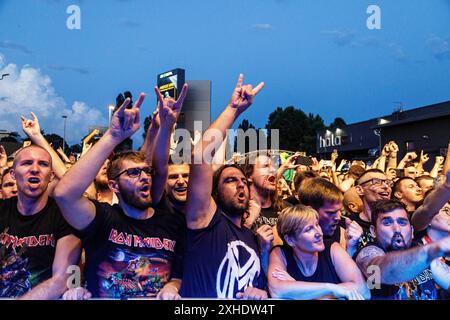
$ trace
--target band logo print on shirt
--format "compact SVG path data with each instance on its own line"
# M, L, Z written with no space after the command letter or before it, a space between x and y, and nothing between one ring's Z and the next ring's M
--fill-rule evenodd
M245 290L248 286L252 286L253 281L260 274L260 261L256 252L242 241L237 240L229 243L227 252L221 263L217 274L216 289L218 298L233 298L236 282L238 291ZM250 257L243 266L240 266L239 258L241 253L244 249Z

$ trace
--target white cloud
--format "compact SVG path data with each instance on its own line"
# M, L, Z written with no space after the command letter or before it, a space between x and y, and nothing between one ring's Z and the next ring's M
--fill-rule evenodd
M436 36L432 36L427 40L427 44L429 48L430 48L432 52L434 57L439 60L449 60L450 58L450 47L449 43L450 41L449 39L441 38Z
M271 24L270 24L264 23L266 24L254 24L252 27L256 29L269 30L273 28Z
M0 52L0 73L9 73L10 75L1 81L0 92L0 112L1 116L0 125L0 129L12 130L22 133L21 127L20 116L23 115L29 118L31 110L37 115L42 129L47 133L63 134L63 119L60 117L64 114L68 116L67 120L66 137L70 144L79 142L81 138L87 134L89 126L96 125L103 125L107 123L107 117L98 110L88 106L85 102L75 101L70 107L63 98L58 95L54 88L50 77L44 74L38 69L25 65L20 69L14 64L6 64L4 57Z

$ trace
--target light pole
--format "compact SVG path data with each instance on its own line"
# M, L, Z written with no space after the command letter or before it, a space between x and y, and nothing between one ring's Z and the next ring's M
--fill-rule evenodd
M108 127L111 122L112 117L115 107L114 105L110 105L108 106L109 114L109 118Z
M62 117L64 120L64 126L63 141L63 151L65 154L65 148L66 132L66 123L67 115L63 115Z

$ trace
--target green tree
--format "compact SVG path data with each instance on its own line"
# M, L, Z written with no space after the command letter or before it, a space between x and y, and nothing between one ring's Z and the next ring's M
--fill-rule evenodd
M333 122L328 126L328 129L332 131L336 129L337 128L341 128L347 125L344 119L340 117L336 117Z
M309 154L314 154L316 151L316 132L321 129L325 128L324 122L320 115L314 115L311 113L307 115L300 109L298 109L293 106L289 106L283 109L279 107L270 114L266 128L268 131L270 146L271 134L271 129L279 129L279 145L280 149L295 151L303 151Z

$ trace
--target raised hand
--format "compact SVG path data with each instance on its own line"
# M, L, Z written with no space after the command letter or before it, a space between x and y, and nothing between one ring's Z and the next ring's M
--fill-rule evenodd
M22 124L22 128L24 132L30 139L33 137L39 136L41 135L41 131L38 119L35 114L31 111L31 115L33 119L28 119L23 116L21 116Z
M346 227L345 235L346 239L347 247L351 246L352 247L353 247L358 243L359 239L363 234L364 233L362 227L356 222L344 216Z
M6 167L7 163L7 155L5 150L3 146L1 144L0 146L0 169Z
M151 125L149 126L153 129L151 130L158 130L160 126L160 122L158 106L157 108L152 114Z
M296 165L295 163L297 159L301 154L300 152L296 152L295 154L288 157L286 161L283 165L288 169L295 169L300 165Z
M130 99L128 97L120 107L113 115L109 129L110 134L117 142L121 142L135 133L140 127L140 108L145 98L145 94L141 93L136 103L131 109L127 109L127 107L130 103Z
M435 163L439 165L439 166L443 164L444 162L444 157L442 156L436 156L435 161Z
M381 155L381 156L386 157L390 154L391 150L390 147L390 143L386 144L382 150Z
M420 157L420 161L422 164L426 163L429 159L429 158L428 154L424 154L423 150L422 149Z
M314 171L319 172L323 165L320 164L315 157L313 157L311 158L312 162L311 169Z
M161 127L165 127L167 129L171 129L176 122L178 118L182 108L183 103L185 99L188 89L188 85L185 83L177 100L170 98L164 98L160 91L158 87L155 87L155 92L157 96L158 100L158 108L160 123Z
M396 141L390 141L389 144L389 146L391 154L393 153L397 153L399 150L398 145L394 142Z
M240 74L237 83L230 100L230 106L235 109L240 113L244 112L253 102L255 96L261 91L264 86L264 82L262 82L254 88L250 85L243 85L244 78L243 74Z
M409 152L405 155L404 160L407 161L411 161L417 158L417 156L416 152Z

